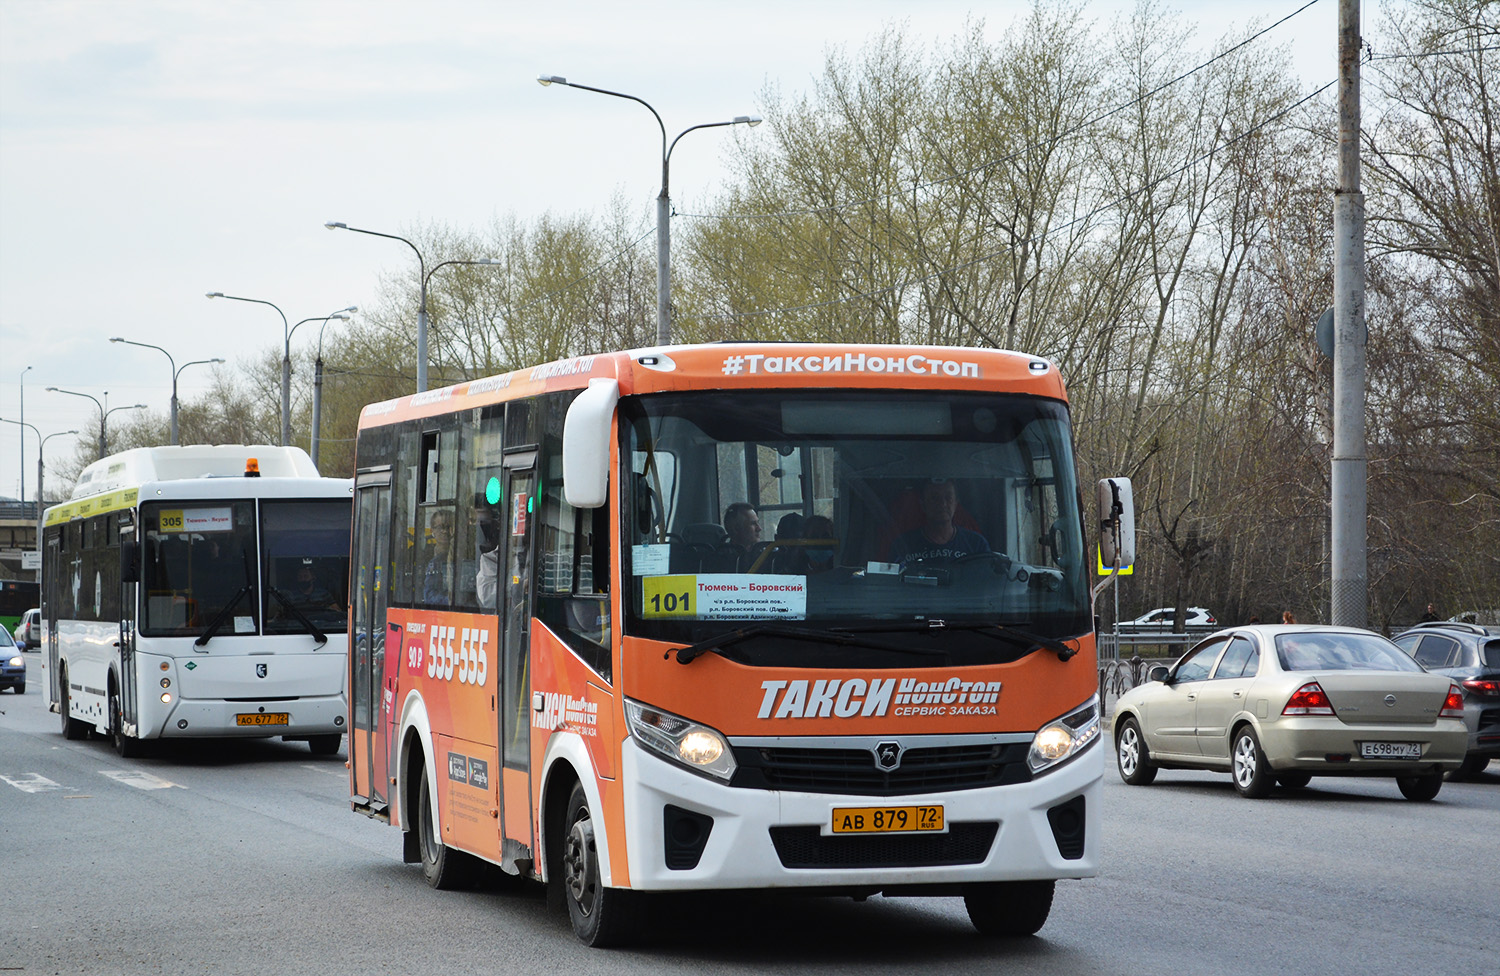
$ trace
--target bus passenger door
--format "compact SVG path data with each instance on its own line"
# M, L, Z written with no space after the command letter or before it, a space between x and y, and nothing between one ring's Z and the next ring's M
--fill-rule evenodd
M385 658L387 641L386 606L389 575L384 565L385 547L380 543L389 537L390 475L388 471L361 476L355 496L353 554L351 565L352 618L351 622L350 671L351 732L349 741L352 799L356 806L366 807L371 814L384 815L388 808L389 747L386 712L395 704L384 701Z
M498 584L501 636L499 661L501 792L501 868L507 872L525 874L532 870L534 857L532 784L530 774L530 740L531 718L529 657L532 577L532 525L535 512L533 454L506 458L508 484L505 499L505 519Z
M45 635L49 693L49 702L53 704L62 702L62 689L58 682L60 659L57 619L61 593L61 537L65 524L54 530L47 530L45 537L45 561L46 571L43 575L41 599L42 612L38 623Z
M120 692L122 727L139 726L138 676L135 669L136 633L136 599L139 586L135 583L122 581L119 585L119 627L118 640L120 671ZM121 515L109 517L106 524L115 527L115 519L119 518L116 538L108 540L110 547L106 552L118 565L122 543L134 543L137 536L133 510L126 509Z

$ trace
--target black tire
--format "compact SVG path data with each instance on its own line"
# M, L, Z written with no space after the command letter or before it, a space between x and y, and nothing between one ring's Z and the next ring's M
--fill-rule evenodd
M318 756L332 756L338 754L342 741L342 734L311 735L307 740L311 753Z
M1128 785L1150 785L1155 779L1159 768L1151 760L1149 751L1136 719L1126 717L1117 736L1117 762L1122 780Z
M22 681L14 686L13 690L15 694L20 695L25 693L26 685L24 681Z
M433 800L427 771L422 768L416 818L422 867L425 879L431 887L441 890L463 889L472 886L477 873L478 862L473 856L449 847L440 841L436 816L433 810Z
M1491 761L1490 757L1471 754L1466 756L1461 765L1455 770L1447 775L1450 780L1470 779L1483 773Z
M1425 802L1434 799L1440 791L1443 783L1443 775L1439 773L1419 776L1405 776L1397 777L1397 784L1403 796L1409 800L1420 802Z
M1311 774L1305 771L1292 770L1276 773L1276 780L1283 787L1289 789L1300 789L1306 787L1311 781Z
M77 741L87 738L89 733L89 727L83 722L70 717L70 697L66 667L59 669L61 731L65 739Z
M122 758L136 758L144 753L144 745L140 739L128 736L124 732L120 696L116 686L111 682L109 693L110 725L110 735L114 749Z
M996 882L973 886L964 896L965 907L972 923L982 936L1007 938L1031 936L1041 929L1049 916L1055 890L1055 882L1051 880L1034 881Z
M1232 766L1231 771L1235 789L1243 796L1249 798L1261 798L1270 794L1275 782L1275 775L1266 759L1257 737L1252 727L1246 725L1237 730L1232 741L1231 756Z
M594 831L594 823L582 785L575 784L568 801L562 836L561 879L564 898L575 935L588 946L601 948L626 945L638 934L643 920L639 893L608 887L603 883Z

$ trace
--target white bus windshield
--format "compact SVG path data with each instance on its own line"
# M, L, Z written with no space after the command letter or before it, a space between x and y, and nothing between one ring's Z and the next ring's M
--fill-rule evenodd
M1013 659L1030 648L982 632L995 623L1058 639L1089 630L1087 582L1067 411L1061 402L1017 395L794 390L782 392L665 394L622 399L628 626L630 632L665 640L699 641L749 624L857 632L917 646L926 631L945 630L944 649L950 660L976 663ZM737 647L736 655L755 661L755 650Z

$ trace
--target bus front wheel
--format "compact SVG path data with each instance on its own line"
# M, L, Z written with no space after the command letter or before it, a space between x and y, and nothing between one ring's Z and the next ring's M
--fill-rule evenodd
M977 885L964 896L965 906L971 921L982 936L990 937L1020 937L1034 935L1046 923L1053 901L1055 882L1051 880L996 882Z
M319 756L332 756L338 754L342 738L342 734L326 734L310 736L307 741L312 754Z
M133 758L142 755L144 749L141 740L125 734L119 690L112 680L110 685L109 696L110 718L110 731L114 748L118 755L125 758Z
M417 812L417 826L422 866L425 879L431 887L441 890L451 890L469 887L474 882L478 861L470 855L447 846L441 840L427 770L419 770L421 776Z
M624 945L637 933L641 919L639 893L605 886L602 879L594 823L586 795L581 784L575 784L568 801L562 843L562 881L571 924L576 936L587 945L600 948Z

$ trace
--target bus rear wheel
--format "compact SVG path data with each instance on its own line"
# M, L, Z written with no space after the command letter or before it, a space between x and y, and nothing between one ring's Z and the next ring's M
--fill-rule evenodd
M1021 937L1033 935L1043 927L1050 913L1055 889L1055 881L1051 880L994 882L974 886L964 897L965 907L972 923L981 935L988 937Z
M568 801L562 843L562 882L571 924L576 936L587 945L600 948L625 945L637 934L642 920L639 893L605 886L602 879L593 820L586 795L581 784L575 784Z
M470 855L446 846L440 839L437 817L433 809L434 803L427 771L420 770L421 777L416 818L422 869L427 882L431 887L441 890L454 890L471 886L477 874L478 861Z
M60 699L61 732L67 740L80 740L88 737L88 726L83 722L71 717L70 712L70 694L66 666L59 668L58 678Z

